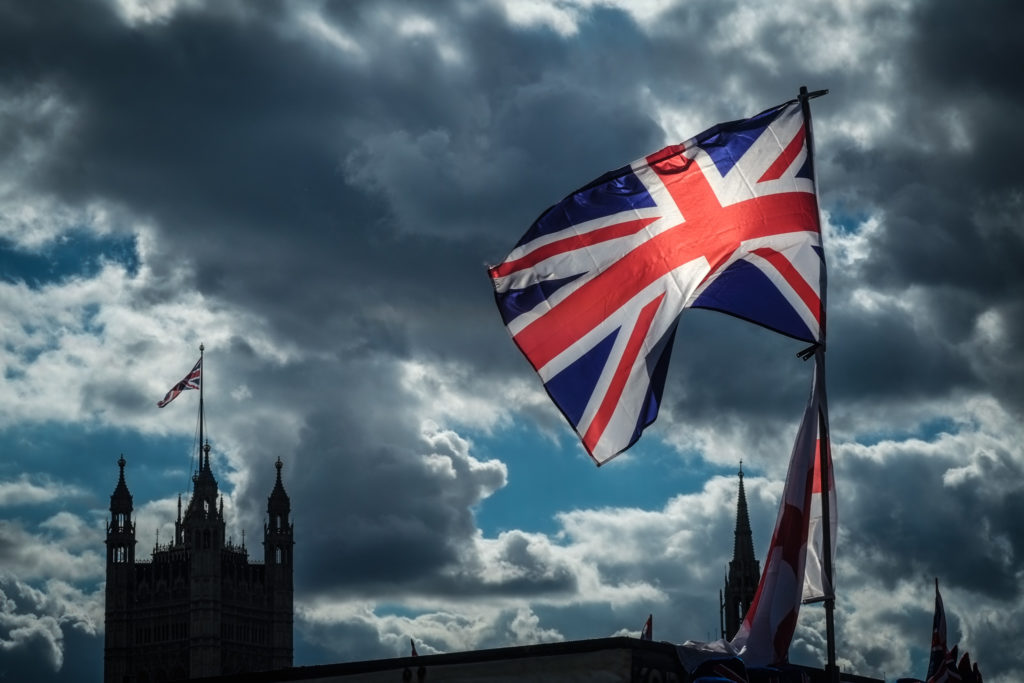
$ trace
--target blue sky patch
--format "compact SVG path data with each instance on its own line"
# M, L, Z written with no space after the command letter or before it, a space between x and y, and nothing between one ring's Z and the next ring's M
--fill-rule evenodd
M607 507L635 507L649 510L661 508L672 496L700 491L711 476L734 472L736 468L721 468L697 459L685 459L655 438L648 438L633 446L627 453L599 468L595 466L566 424L564 437L557 444L535 431L519 427L487 436L476 434L472 436L477 458L499 457L508 466L508 484L476 507L476 521L485 536L493 537L512 528L549 534L560 531L555 514L562 511Z
M78 230L67 234L37 251L28 251L19 248L8 240L0 239L0 275L8 282L23 282L35 288L76 277L92 277L98 273L104 261L111 261L121 264L132 277L138 272L139 260L135 235L114 234L98 235L85 230Z

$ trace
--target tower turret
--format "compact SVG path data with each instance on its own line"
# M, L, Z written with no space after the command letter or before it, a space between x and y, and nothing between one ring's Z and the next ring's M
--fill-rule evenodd
M760 578L759 562L755 558L747 504L743 480L742 460L738 474L739 480L733 558L730 562L724 589L720 597L724 626L723 638L731 640L738 630L747 611L752 603Z
M200 450L198 470L193 475L194 488L181 525L185 547L189 550L190 596L189 659L191 676L219 675L222 671L222 581L222 553L224 549L225 527L222 511L218 506L218 486L210 465L210 446L207 441Z
M126 462L122 454L118 461L119 478L110 500L110 517L107 526L105 543L107 547L104 652L106 681L120 681L127 673L127 663L132 643L132 610L135 593L135 525L132 519L133 499L125 480L124 470Z
M107 558L108 566L112 564L134 564L135 526L132 520L133 498L126 484L124 473L126 462L122 454L118 461L119 469L119 479L111 497L110 508L111 516L107 529Z
M294 543L293 526L290 520L290 500L283 486L281 475L282 463L279 457L275 464L277 471L275 485L268 499L267 511L268 517L265 525L264 542L265 564L267 573L269 597L273 612L272 639L272 669L292 667L293 647L292 643L293 613L293 569L292 556Z

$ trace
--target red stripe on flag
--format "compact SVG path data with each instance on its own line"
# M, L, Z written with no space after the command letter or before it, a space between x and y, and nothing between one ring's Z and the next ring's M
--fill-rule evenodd
M812 494L822 494L821 477L821 441L819 438L816 442L814 461L813 482ZM826 453L826 461L830 471L828 473L828 485L830 491L834 489L834 484L830 451ZM828 449L828 444L826 440L826 449Z
M490 269L492 279L505 276L520 270L529 268L546 259L557 255L637 233L657 219L656 217L628 221L556 241L538 248L520 258L502 263Z
M583 437L583 442L588 451L592 454L615 410L633 367L640 352L647 334L665 294L661 294L659 297L645 305L642 309L618 364L600 407Z
M656 235L610 266L601 274L579 288L551 310L516 334L514 340L537 371L603 321L644 288L675 269L702 256L706 257L713 273L739 246L741 241L810 228L805 217L817 215L814 195L807 193L790 193L758 198L727 207L720 207L709 187L704 197L709 194L713 206L698 206L688 213L686 222ZM701 194L691 188L674 192L692 197ZM693 206L693 200L687 200L686 205Z
M778 271L806 305L820 325L820 312L821 304L819 296L807 282L802 275L783 254L772 248L765 247L753 250L752 253L766 260Z
M805 125L802 125L798 133L781 154L757 181L758 183L773 180L780 178L793 162L804 147L805 135Z

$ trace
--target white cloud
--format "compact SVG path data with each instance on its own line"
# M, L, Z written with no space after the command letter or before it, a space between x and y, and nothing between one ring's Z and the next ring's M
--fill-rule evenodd
M42 504L69 497L83 495L83 491L75 486L53 481L47 475L22 473L14 480L0 481L0 507Z

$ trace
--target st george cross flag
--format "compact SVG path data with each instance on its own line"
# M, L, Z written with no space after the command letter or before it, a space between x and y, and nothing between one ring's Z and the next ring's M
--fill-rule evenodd
M163 399L157 402L158 407L163 408L177 397L183 390L196 390L201 388L202 374L202 358L200 358L190 372L180 381L176 384L168 391Z
M674 145L600 177L542 213L503 262L489 269L499 310L511 336L541 378L549 395L575 430L598 466L631 446L657 415L678 318L688 306L719 310L808 342L822 341L824 268L807 125L796 99L744 120L719 124L680 145Z
M827 497L829 509L829 524L832 555L829 559L829 566L834 566L834 551L838 528L837 522L838 518L837 501L829 438L827 433L828 411L823 379L824 375L823 348L816 351L815 388L818 394L819 431L813 457L812 490L808 514L807 547L802 599L805 604L834 598L833 584L825 569L824 546L824 529L823 500ZM827 477L827 496L823 496L821 469L822 460L826 463ZM824 459L820 449L825 449Z
M761 578L753 600L737 633L730 642L748 667L768 666L787 662L789 648L795 629L801 602L831 597L832 586L825 573L821 531L821 448L825 451L830 490L832 485L830 451L824 427L826 424L824 374L824 352L820 348L816 351L812 390L795 442L776 523ZM835 495L830 491L830 529L832 540L836 534Z

